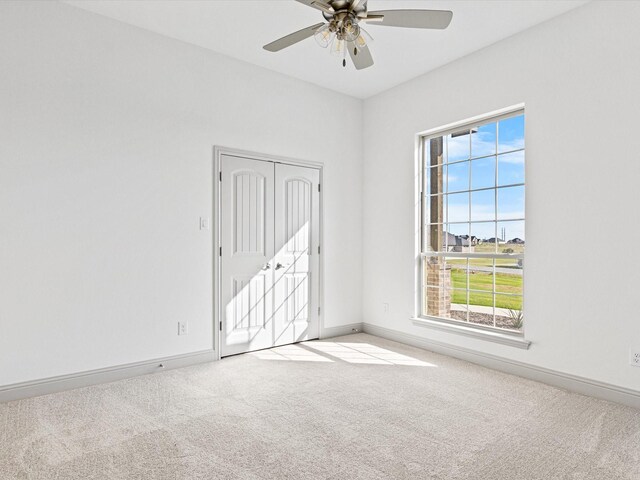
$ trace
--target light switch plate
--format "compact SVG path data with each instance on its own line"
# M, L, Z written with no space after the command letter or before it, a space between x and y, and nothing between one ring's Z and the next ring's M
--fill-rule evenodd
M630 365L640 367L640 348L636 349L632 349L630 350L629 361Z
M189 334L188 333L188 323L186 322L180 322L179 320L178 325L178 335L180 336Z

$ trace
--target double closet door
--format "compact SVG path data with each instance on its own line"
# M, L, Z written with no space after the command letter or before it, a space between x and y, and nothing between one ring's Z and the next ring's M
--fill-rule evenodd
M319 170L317 169L227 155L221 155L221 301L221 356L225 356L318 338L319 334L319 199Z

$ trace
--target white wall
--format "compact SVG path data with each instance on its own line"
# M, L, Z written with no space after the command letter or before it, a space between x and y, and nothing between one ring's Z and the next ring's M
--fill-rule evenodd
M639 262L632 247L640 242L636 211L640 140L634 120L640 107L639 2L592 3L364 102L364 136L362 102L62 4L0 2L0 385L212 348L212 233L198 230L198 217L212 215L212 147L216 144L325 163L325 323L329 327L364 321L414 335L640 390L640 369L628 366L628 348L640 344L638 309ZM413 326L409 319L414 306L414 133L525 101L527 120L527 257L525 279L528 351ZM325 126L337 121L347 133L328 140L313 121L320 116ZM177 337L176 321L189 320L190 335ZM381 303L391 304L385 316Z
M640 2L596 2L585 6L365 101L363 298L364 321L379 326L629 388L640 390L640 370L627 364L630 346L640 346L640 262L634 248L640 241L638 218L638 195L640 176L638 117L640 110ZM409 319L414 310L415 225L414 220L414 134L522 102L526 104L527 191L526 196L527 234L525 284L526 337L534 343L527 351L412 325ZM390 303L390 312L384 315L382 302Z
M361 322L361 101L55 2L0 2L0 385L208 349L212 347L212 233L199 231L199 216L212 216L212 161L214 144L324 163L325 227L325 327ZM177 337L177 320L189 321L189 336ZM335 121L343 131L333 139L328 129Z

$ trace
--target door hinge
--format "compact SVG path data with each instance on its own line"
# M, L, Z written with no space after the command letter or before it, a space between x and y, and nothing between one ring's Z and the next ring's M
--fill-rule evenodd
M222 173L220 170L219 175L219 180L221 183L222 179Z
M318 315L320 315L321 311L321 307L318 307Z
M219 250L219 255L221 258L222 254L222 247L220 247Z
M317 248L318 252L319 255L321 251L321 250L320 246L318 246L318 250Z
M222 321L220 321L219 324L219 330L222 331Z
M322 185L318 184L318 192L322 191L321 190L321 186Z

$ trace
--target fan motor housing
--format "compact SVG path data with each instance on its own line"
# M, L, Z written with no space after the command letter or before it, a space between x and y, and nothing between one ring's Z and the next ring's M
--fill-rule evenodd
M367 1L361 1L357 4L355 8L351 10L350 6L352 2L351 0L333 0L326 3L328 3L334 9L335 13L331 13L323 12L324 18L329 21L333 18L337 17L340 14L344 15L350 12L357 16L362 16L366 14L367 8Z

